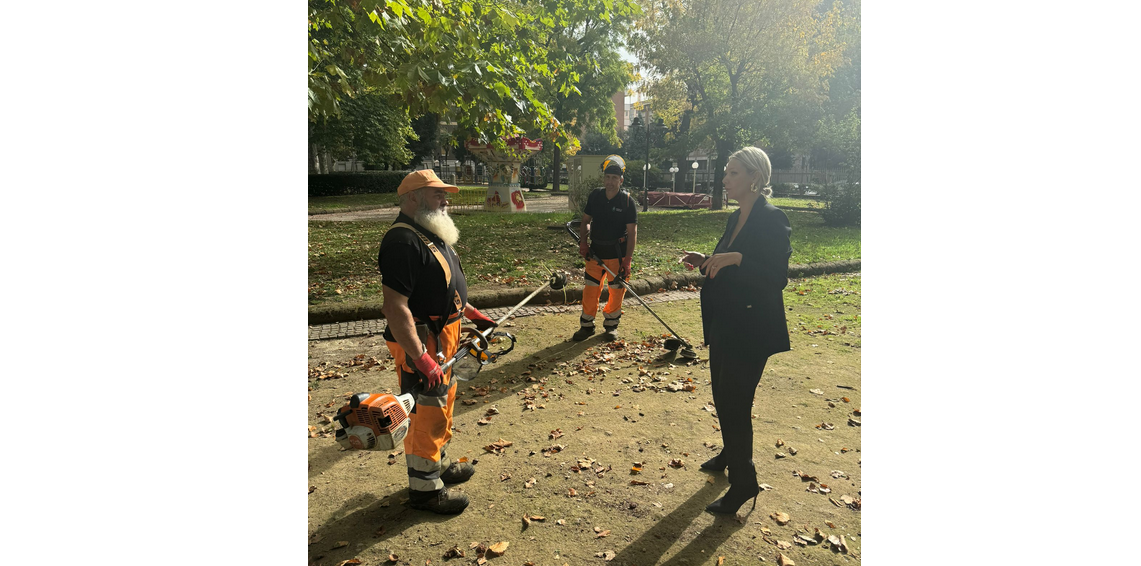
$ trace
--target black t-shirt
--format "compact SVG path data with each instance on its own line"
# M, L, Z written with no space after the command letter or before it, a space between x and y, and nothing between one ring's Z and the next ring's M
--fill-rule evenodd
M447 286L444 271L429 248L410 230L400 228L388 230L382 240L378 256L378 264L382 279L382 284L407 297L410 311L418 320L427 321L429 316L446 317L455 312L454 297L447 296ZM410 224L431 240L449 263L453 281L460 296L461 306L466 303L466 282L459 259L455 252L433 233L415 222L412 218L402 213L394 221Z
M607 199L605 187L591 191L583 214L591 215L592 219L590 236L593 251L601 259L625 257L625 243L619 245L617 241L627 236L627 224L635 224L637 220L637 205L625 190L620 190L613 199Z

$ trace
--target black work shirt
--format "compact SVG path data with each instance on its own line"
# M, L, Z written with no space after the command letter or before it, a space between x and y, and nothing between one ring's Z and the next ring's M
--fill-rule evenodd
M627 224L637 224L637 205L625 190L620 190L613 199L607 199L605 187L591 191L583 213L592 217L590 236L594 253L601 259L610 259L624 257L626 253Z
M447 295L447 285L444 271L429 248L423 243L417 235L406 229L389 229L383 237L378 255L378 264L382 279L382 284L407 297L409 309L417 321L427 321L429 317L446 317L455 312L454 298ZM433 242L448 262L454 283L462 304L466 304L466 282L460 261L455 252L433 233L415 222L411 217L401 212L393 223L402 222L411 225Z

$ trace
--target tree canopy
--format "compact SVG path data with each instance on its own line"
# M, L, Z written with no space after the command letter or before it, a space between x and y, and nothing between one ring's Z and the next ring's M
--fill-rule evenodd
M716 149L714 207L720 209L724 163L733 150L749 144L808 149L818 125L828 93L828 79L844 62L844 43L837 33L843 20L852 16L839 1L827 8L818 0L643 0L643 16L638 22L632 46L644 65L653 71L644 88L653 101L654 114L670 127L688 117L687 135L695 144L706 140Z

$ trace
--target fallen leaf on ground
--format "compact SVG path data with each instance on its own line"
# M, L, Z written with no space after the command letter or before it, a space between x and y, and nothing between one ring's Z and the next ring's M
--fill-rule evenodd
M338 541L333 545L332 549L340 548L348 546L349 542L347 541Z
M505 440L501 438L493 443L489 445L484 447L484 450L492 453L499 454L503 454L506 448L512 446L513 442Z
M528 480L525 483L524 487L529 489L533 487L536 483L536 479L532 477Z
M531 522L530 518L526 515L522 515L522 529L525 530L530 526Z
M777 439L775 446L778 447L780 447L784 445L785 444L783 440L781 439Z
M775 512L770 515L771 518L775 520L778 524L783 525L787 524L791 520L788 514L781 512Z
M355 558L353 559L349 559L341 562L336 566L350 566L357 565L361 564L361 560Z
M456 545L444 553L443 558L448 559L458 557L465 557L465 552L459 549L458 545Z
M556 521L556 524L561 526L566 524L566 522L564 519L560 519Z
M720 566L722 566L723 565L725 561L725 557L723 556L719 556L717 561L717 565Z
M604 558L606 562L607 561L611 561L616 557L616 553L608 549L607 551L596 553L595 554L596 557Z
M641 485L649 485L649 483L647 482L635 479L630 480L630 485L640 486Z
M793 474L801 478L802 481L820 482L820 480L815 476L806 474L798 470L793 472Z
M603 538L608 536L611 532L611 530L605 530L598 533L595 538Z
M774 487L768 484L760 484L759 487L761 490L766 491L774 489Z
M795 562L786 556L782 553L783 554L779 554L777 562L779 566L795 566Z
M685 466L683 460L679 459L671 459L670 463L669 461L669 466L676 468L680 468Z
M488 547L487 553L494 557L503 555L507 549L510 543L507 541L502 541Z
M818 389L811 389L810 392L811 393L818 395L822 395L824 394L822 390Z
M793 544L786 541L784 541L778 540L776 546L781 550L786 550L792 547L794 545Z

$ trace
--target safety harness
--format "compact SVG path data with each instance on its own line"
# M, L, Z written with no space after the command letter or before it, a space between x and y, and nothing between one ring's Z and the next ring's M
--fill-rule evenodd
M464 305L453 279L449 262L434 242L411 225L403 222L396 222L389 229L404 228L413 232L431 252L444 271L447 288L445 296L444 316L430 316L428 321L414 318L418 332L429 331L433 337L438 337L444 327L460 319ZM437 357L442 357L442 345L437 338ZM427 344L426 336L420 335L422 344ZM386 327L386 340L389 331ZM394 336L391 341L395 341Z

